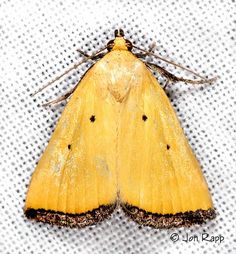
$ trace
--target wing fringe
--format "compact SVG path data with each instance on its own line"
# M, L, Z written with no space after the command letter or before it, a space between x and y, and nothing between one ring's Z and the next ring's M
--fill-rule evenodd
M33 219L44 223L48 223L54 225L81 228L88 226L93 225L102 221L108 218L113 212L116 207L116 204L112 204L110 205L103 205L97 208L92 210L85 213L77 214L72 214L55 211L42 209L27 209L25 212L26 217L29 219Z
M215 219L216 215L215 209L211 208L206 210L199 209L195 211L188 211L183 213L169 214L161 214L146 212L146 211L135 206L134 206L127 204L122 204L122 208L126 215L127 215L133 220L139 224L143 226L149 226L155 228L162 228L185 227L189 227L195 224L201 224L208 220Z

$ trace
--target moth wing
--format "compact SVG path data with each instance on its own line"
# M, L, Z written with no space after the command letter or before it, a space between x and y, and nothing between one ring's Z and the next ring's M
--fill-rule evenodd
M112 105L111 98L101 93L99 89L101 83L106 82L105 77L97 76L93 66L88 72L82 80L65 109L57 125L49 143L33 174L27 195L25 210L27 216L37 220L54 224L74 226L80 227L92 224L101 220L108 216L113 210L117 195L116 179L114 171L115 169L115 147L116 127L115 122L116 110Z
M205 180L200 168L199 164L192 151L187 141L174 111L165 93L149 70L143 65L134 81L136 84L130 91L121 113L121 121L119 145L119 163L120 172L119 176L120 196L124 211L136 221L142 224L157 227L167 227L187 225L194 223L202 223L205 219L215 217L211 197Z

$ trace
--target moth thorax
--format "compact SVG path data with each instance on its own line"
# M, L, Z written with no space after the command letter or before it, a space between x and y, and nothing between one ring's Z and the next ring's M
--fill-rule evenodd
M108 90L113 97L117 102L122 103L125 99L127 96L127 95L129 92L131 84L129 76L124 78L127 74L125 74L126 69L122 70L121 68L119 75L116 71L115 75L112 76L114 77L110 77L111 82L109 82L108 89Z
M114 40L114 47L113 45L112 50L128 50L126 43L126 40L122 37L116 37Z

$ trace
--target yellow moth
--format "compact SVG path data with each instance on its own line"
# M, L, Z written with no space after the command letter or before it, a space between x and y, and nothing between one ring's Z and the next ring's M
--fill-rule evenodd
M182 81L192 83L201 83L214 81L212 79L190 80L178 78L161 67L141 60L140 56L131 52L132 48L140 49L124 38L124 32L120 29L115 31L115 39L109 42L106 48L109 52L101 56L103 49L93 56L87 56L85 60L101 58L87 72L83 77L78 86L57 101L72 95L57 125L50 141L33 174L28 191L25 206L25 213L28 218L53 224L75 227L82 227L100 222L106 218L119 206L132 219L140 224L160 228L165 228L198 224L215 217L215 212L210 194L199 164L192 151L185 137L175 113L164 91L152 73L150 69L154 69L172 82ZM146 54L155 55L151 52L141 50Z

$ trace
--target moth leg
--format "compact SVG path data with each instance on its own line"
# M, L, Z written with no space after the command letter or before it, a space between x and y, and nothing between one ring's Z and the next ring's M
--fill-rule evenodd
M104 53L100 53L96 55L92 56L79 49L76 50L81 54L86 57L88 57L92 60L97 60L101 58L106 54Z
M82 55L86 57L90 57L90 55L83 51L79 49L75 50L77 51Z
M155 42L151 44L148 51L143 53L138 53L134 54L136 55L136 57L140 58L144 58L149 55L150 55L150 52L151 54L156 47L156 43Z
M105 56L106 53L101 53L99 54L98 54L91 58L93 60L97 60Z
M74 92L78 85L78 83L76 86L66 93L58 98L54 100L48 102L42 105L44 107L46 107L50 105L58 103L65 100Z
M210 83L214 82L217 78L217 77L209 79L205 79L195 80L187 79L180 77L178 77L169 72L163 68L155 64L151 63L146 63L147 66L151 69L158 72L159 73L166 78L167 78L168 82L165 84L164 88L168 85L169 81L174 82L183 82L193 84L201 84Z
M163 87L163 88L165 91L167 87L170 81L171 80L167 79L164 86Z

